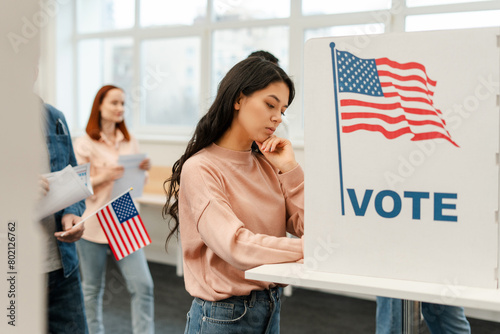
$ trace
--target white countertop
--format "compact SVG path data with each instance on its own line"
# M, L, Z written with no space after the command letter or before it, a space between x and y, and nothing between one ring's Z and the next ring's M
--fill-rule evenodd
M307 270L304 264L294 263L286 263L282 264L265 265L246 271L245 277L249 279L288 284L300 287L312 288L343 292L349 292L427 302L489 310L500 311L500 290L467 287L456 285L451 282L447 284L439 284L360 276L338 274Z

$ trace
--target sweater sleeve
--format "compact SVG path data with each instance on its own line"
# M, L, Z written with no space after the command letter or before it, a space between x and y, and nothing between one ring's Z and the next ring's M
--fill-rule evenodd
M240 270L247 270L260 265L297 261L303 258L303 243L301 239L273 236L255 233L246 228L244 223L236 216L224 191L223 183L213 171L203 166L184 164L181 186L182 199L189 199L185 205L189 206L189 215L193 221L203 242L219 257L234 267Z
M278 176L282 185L282 190L284 194L287 216L287 232L299 237L304 236L304 173L300 165L298 165L292 170L283 174L279 174Z

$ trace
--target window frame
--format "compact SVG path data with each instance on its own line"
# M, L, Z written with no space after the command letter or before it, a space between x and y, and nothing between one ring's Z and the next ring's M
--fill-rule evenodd
M140 0L135 0L135 19L133 28L89 33L78 33L77 28L78 17L76 0L59 5L59 12L56 29L48 29L48 33L54 34L55 59L67 59L54 68L54 79L45 83L55 91L56 103L64 109L71 127L73 135L81 135L85 129L76 127L78 116L77 72L78 56L77 50L79 41L92 38L105 38L128 37L133 39L133 80L132 87L141 87L141 45L143 41L152 39L193 36L199 37L201 41L200 60L199 106L198 117L202 116L208 109L213 98L211 85L212 69L212 37L214 32L221 29L237 29L253 27L289 26L289 46L288 73L292 78L296 86L296 98L290 109L294 113L288 119L290 139L295 146L303 146L304 135L303 90L304 34L309 29L358 24L385 23L385 33L405 32L405 17L415 15L466 12L471 11L500 10L500 0L416 7L406 7L406 0L392 0L391 9L377 11L320 15L302 15L302 0L290 0L290 16L286 18L255 20L215 22L212 0L207 0L207 10L204 22L186 26L162 26L140 27ZM187 142L191 136L195 126L168 126L142 125L140 119L140 103L135 103L130 107L132 116L129 126L139 139L154 141L175 142Z

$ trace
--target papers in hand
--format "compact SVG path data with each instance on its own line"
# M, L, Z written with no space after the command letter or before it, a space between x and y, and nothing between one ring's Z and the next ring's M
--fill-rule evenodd
M131 193L132 198L136 198L142 196L145 181L146 173L145 171L139 168L140 163L146 158L146 154L133 154L129 155L120 155L117 164L124 166L124 172L123 176L119 179L115 180L111 196L111 198L115 198L131 187L134 189Z
M73 167L69 165L60 171L43 175L49 181L49 192L38 202L35 214L39 220L57 212L79 201L84 199L93 194L93 192L90 180L90 164L86 164Z

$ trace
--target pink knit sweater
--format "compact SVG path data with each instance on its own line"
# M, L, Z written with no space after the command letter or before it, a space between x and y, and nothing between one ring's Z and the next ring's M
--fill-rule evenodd
M303 258L303 239L286 237L286 231L302 238L304 227L303 221L304 209L304 174L300 166L284 174L280 174L263 156L249 151L244 152L228 150L213 144L187 160L182 169L179 199L180 234L184 259L185 286L188 292L193 296L212 301L222 300L231 296L247 295L253 290L263 290L276 285L270 282L253 281L245 279L243 271L264 264L294 262Z

